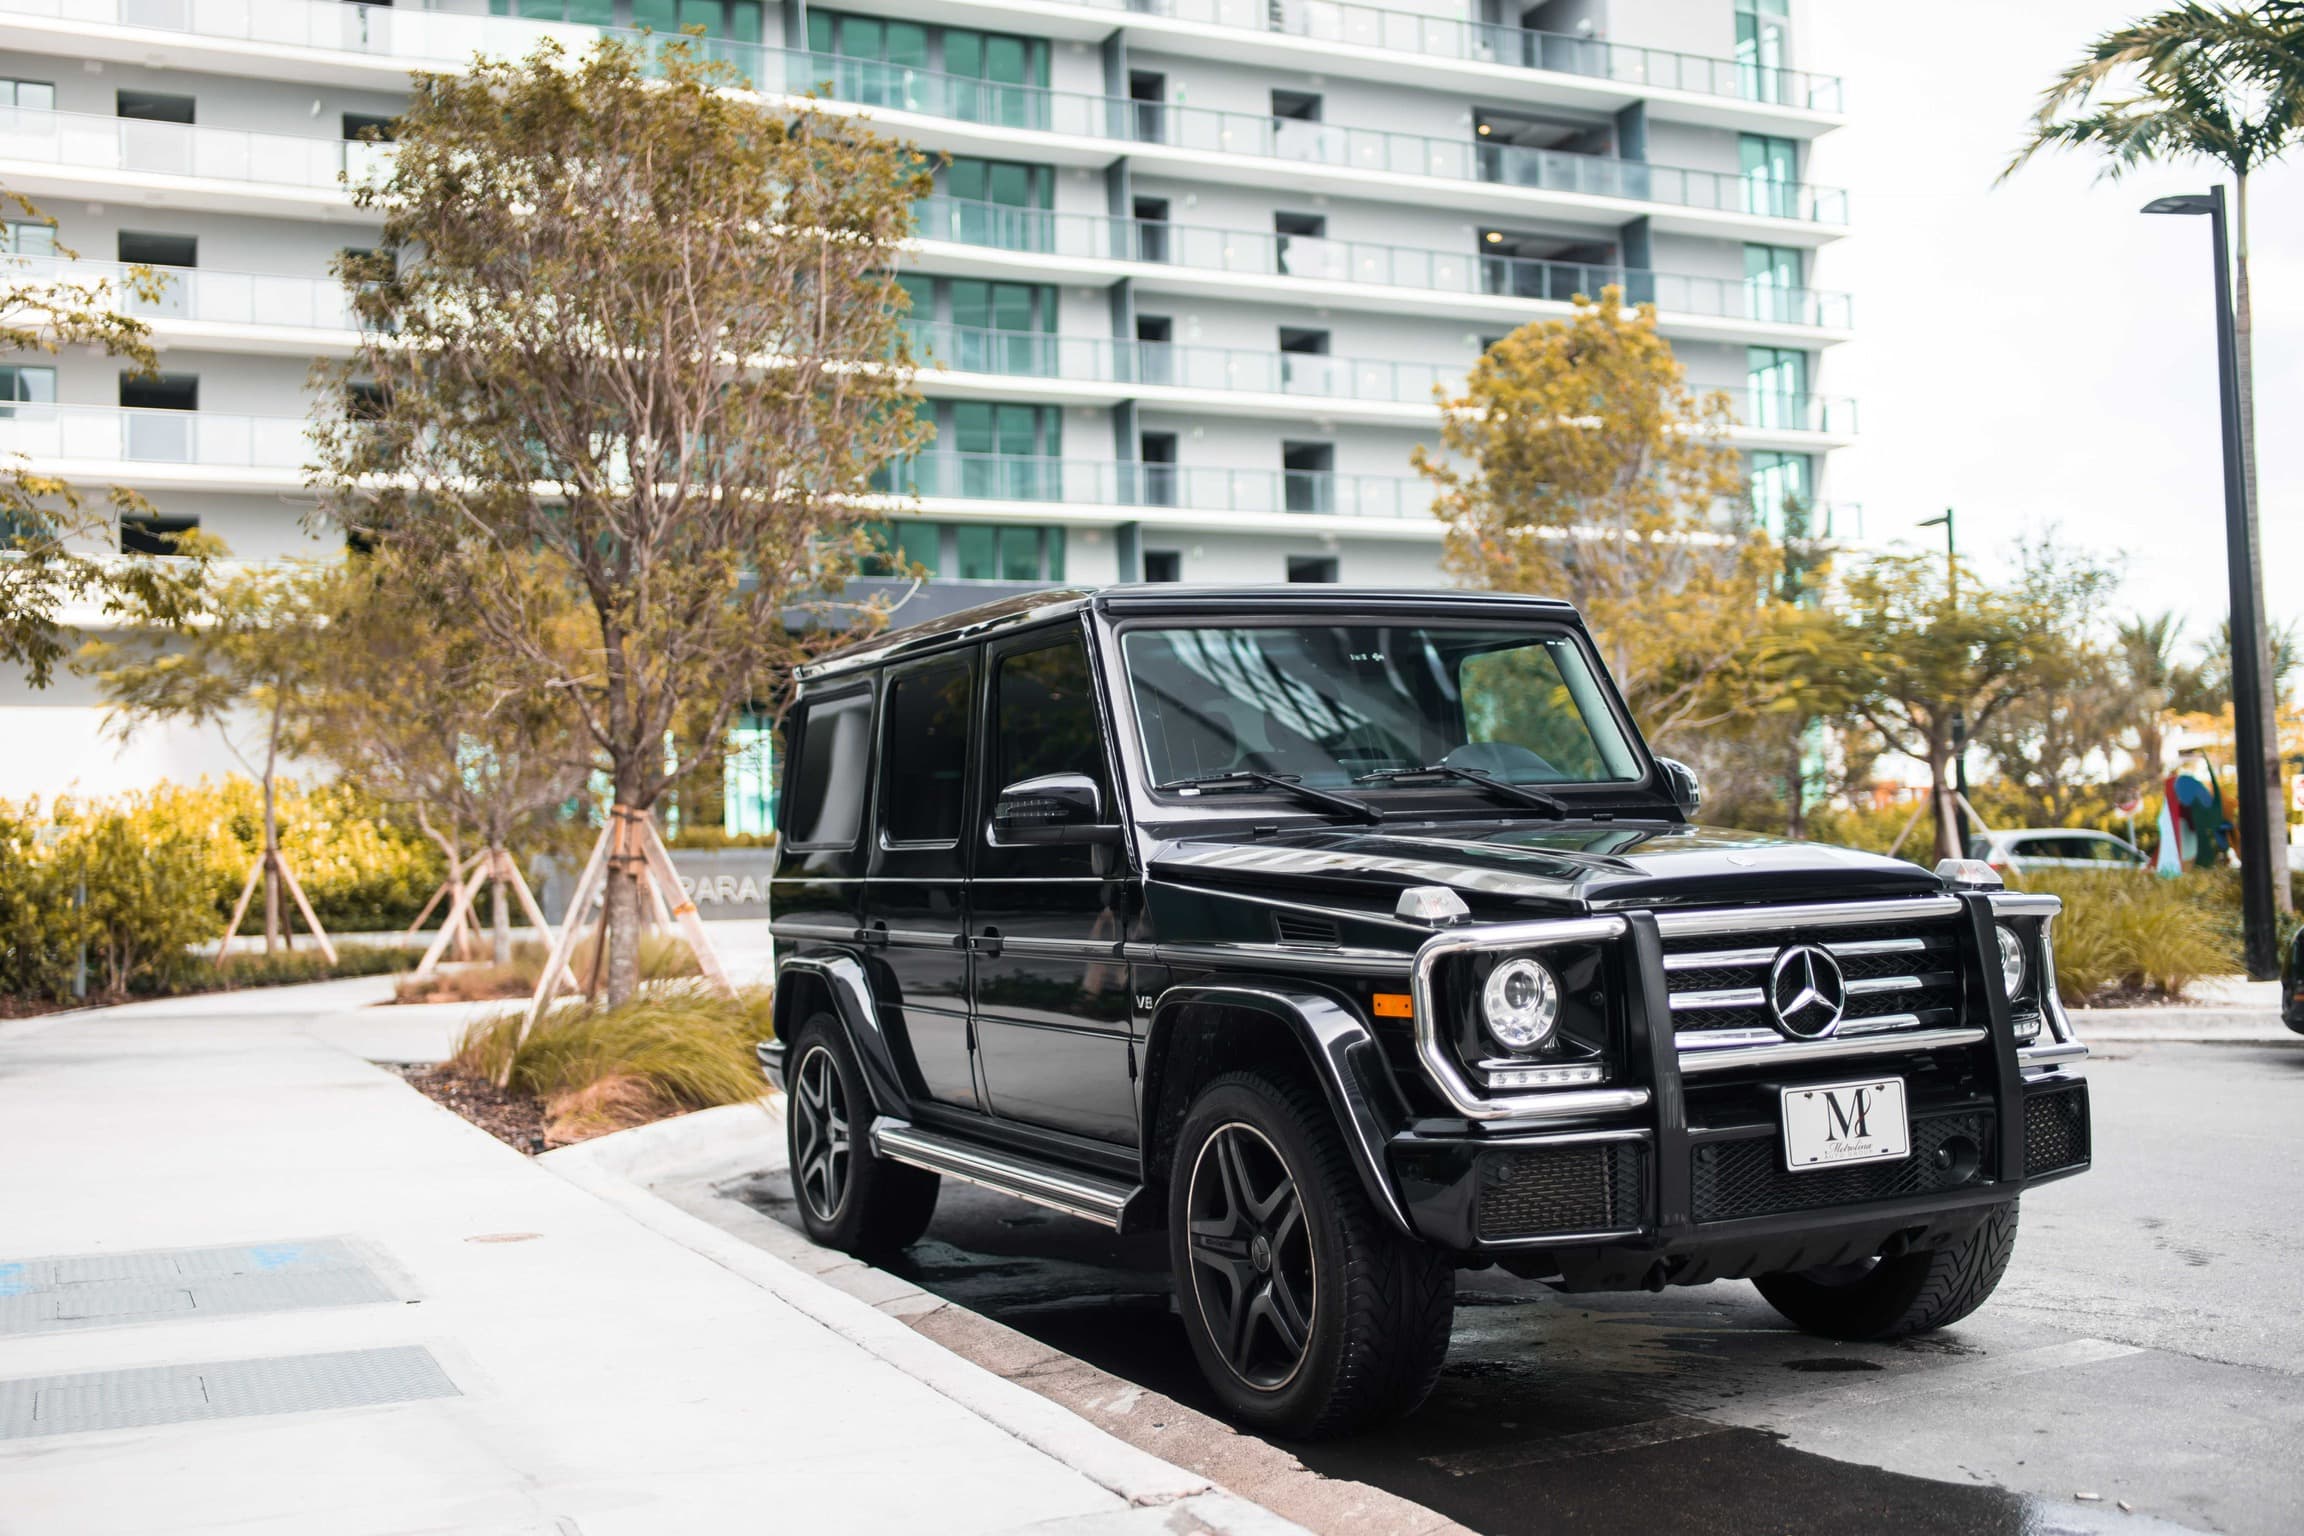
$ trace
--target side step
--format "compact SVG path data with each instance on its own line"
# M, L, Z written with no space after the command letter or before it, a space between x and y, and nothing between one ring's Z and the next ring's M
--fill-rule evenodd
M1113 1179L1082 1172L1008 1151L990 1149L883 1115L872 1122L871 1144L878 1155L1003 1193L1115 1229L1136 1187Z

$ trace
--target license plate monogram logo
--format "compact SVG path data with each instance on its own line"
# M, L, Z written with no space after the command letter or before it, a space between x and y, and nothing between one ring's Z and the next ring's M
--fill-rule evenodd
M1863 1140L1871 1137L1870 1122L1875 1090L1869 1087L1826 1090L1824 1096L1828 1133L1836 1138Z
M1899 1077L1790 1086L1779 1091L1786 1166L1794 1171L1900 1159L1910 1154L1910 1127L1905 1085Z

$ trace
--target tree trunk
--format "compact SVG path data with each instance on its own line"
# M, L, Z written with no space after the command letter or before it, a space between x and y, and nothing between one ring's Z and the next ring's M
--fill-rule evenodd
M2241 437L2242 484L2247 535L2247 575L2259 620L2257 670L2261 680L2259 732L2263 747L2262 763L2242 770L2263 775L2269 812L2257 847L2246 849L2243 857L2264 859L2270 871L2276 911L2294 910L2288 870L2287 800L2283 790L2277 719L2278 686L2270 617L2263 600L2261 536L2258 508L2252 362L2252 325L2248 233L2248 180L2244 174L2236 176L2235 239L2235 352Z
M502 875L508 855L500 842L491 844L491 902L492 960L496 966L503 967L511 964L512 948L506 883Z
M604 986L607 1001L612 1007L631 999L639 984L639 946L641 919L640 880L644 866L639 825L646 812L629 807L620 793L612 811L613 838L606 876L606 960Z
M1804 746L1807 722L1803 720L1796 724L1790 738L1787 783L1788 794L1787 835L1794 840L1804 840L1807 834L1805 812Z
M261 787L263 823L262 872L266 955L270 955L278 949L281 929L281 892L278 876L279 841L276 808L276 784L273 770L276 760L277 734L275 730L267 756Z
M1951 779L1949 741L1933 726L1927 739L1927 758L1930 776L1931 800L1934 814L1935 848L1937 860L1962 857L1964 851L1959 847L1957 810L1954 803Z

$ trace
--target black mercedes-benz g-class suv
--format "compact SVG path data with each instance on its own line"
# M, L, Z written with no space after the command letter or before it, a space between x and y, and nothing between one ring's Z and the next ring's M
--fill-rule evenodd
M1574 610L1559 601L1436 591L1155 587L1034 594L886 636L803 669L788 726L772 927L780 951L767 1072L785 1090L796 1204L817 1241L867 1255L918 1239L949 1176L1124 1230L1166 1230L1183 1325L1214 1393L1244 1425L1294 1435L1332 1434L1417 1405L1446 1353L1456 1268L1494 1263L1567 1291L1636 1290L1746 1276L1796 1326L1840 1338L1889 1338L1952 1323L1986 1300L2010 1259L2022 1190L2090 1164L2089 1099L2049 958L2055 898L2006 892L1982 864L1915 865L1826 846L1697 829L1694 774L1649 753Z

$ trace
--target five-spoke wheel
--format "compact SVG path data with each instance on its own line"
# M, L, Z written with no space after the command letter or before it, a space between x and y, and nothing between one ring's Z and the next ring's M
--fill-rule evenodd
M787 1145L795 1200L804 1226L814 1241L862 1256L885 1255L918 1239L932 1217L940 1186L937 1175L873 1155L868 1135L873 1106L847 1037L837 1019L827 1013L808 1018L790 1040L787 1085Z
M1265 1135L1246 1123L1230 1122L1201 1144L1192 1174L1189 1219L1190 1281L1195 1302L1227 1365L1249 1385L1269 1391L1285 1385L1302 1365L1318 1298L1312 1238L1298 1185L1279 1151Z
M828 1047L813 1043L793 1073L789 1109L793 1142L792 1170L796 1193L818 1220L835 1221L847 1190L850 1155L850 1122L847 1102L836 1064Z

